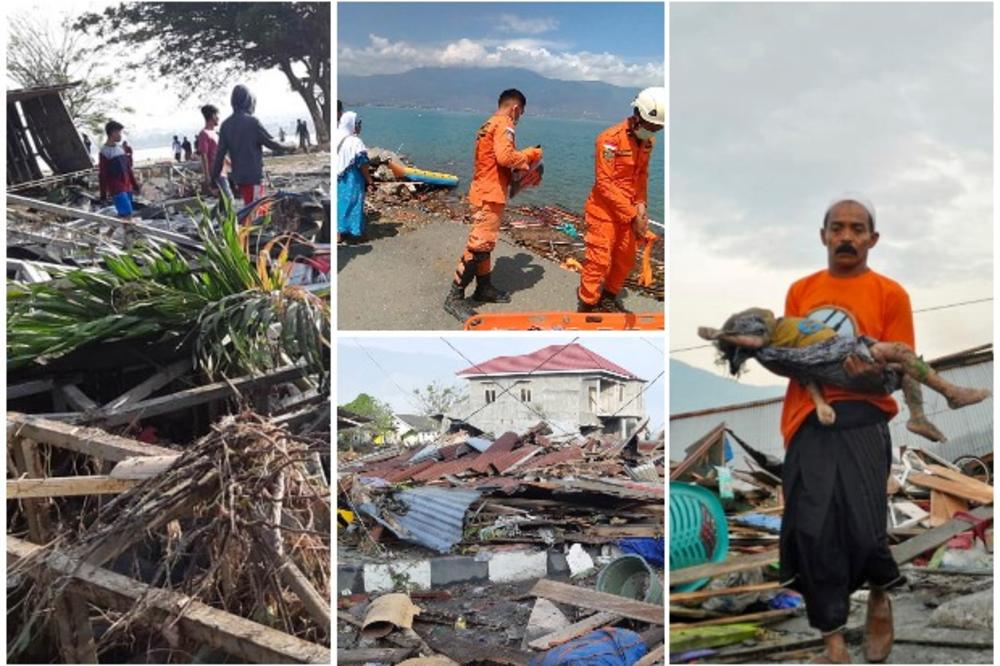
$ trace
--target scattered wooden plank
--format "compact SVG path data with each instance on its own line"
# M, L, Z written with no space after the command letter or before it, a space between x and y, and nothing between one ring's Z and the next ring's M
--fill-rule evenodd
M659 663L664 663L665 651L665 645L662 644L648 653L638 661L636 662L634 666L653 666Z
M171 241L177 245L197 250L204 251L204 247L201 243L181 234L156 228L128 220L68 207L44 201L7 193L7 205L14 204L60 215L72 219L79 219L122 227L128 230L132 230L142 235L149 236Z
M673 630L670 634L670 641L671 649L677 652L685 652L690 650L721 647L750 640L756 637L758 626L753 623L739 623L733 624L688 628Z
M110 434L97 428L72 425L35 416L11 412L7 412L8 437L21 437L115 462L136 456L161 455L177 455L174 450Z
M600 612L557 631L540 637L528 643L528 647L537 650L546 650L574 639L584 634L599 628L613 624L621 620L622 616L606 612Z
M712 597L765 591L779 589L782 587L779 581L725 588L709 589L690 592L685 592L675 593L670 595L670 603L676 603L693 601Z
M34 380L8 386L6 390L7 401L50 391L54 388L54 381L50 379Z
M397 663L413 655L414 649L400 648L364 648L362 649L338 649L336 653L337 664Z
M45 568L54 573L73 577L70 588L95 603L120 610L128 610L141 600L149 606L145 616L152 622L157 623L171 620L183 606L187 608L178 620L179 629L192 639L222 650L233 656L254 663L301 663L330 664L332 656L331 650L232 614L215 609L170 590L154 588L109 570L73 560L59 553L51 553L44 561ZM36 553L41 547L8 535L6 543L6 550L9 560L18 560Z
M940 545L959 533L969 530L972 526L969 522L958 519L953 519L943 525L925 532L891 548L895 561L900 564L908 562L923 553ZM978 519L992 519L994 509L990 506L983 506L970 511L971 515Z
M955 513L962 511L968 511L969 508L967 500L940 491L931 489L931 510L929 520L930 527L936 527L945 523L953 517Z
M190 360L185 359L169 365L134 387L105 404L102 408L107 411L114 411L143 400L156 391L183 376L193 368Z
M664 607L611 594L604 593L547 579L540 579L528 593L531 595L570 605L604 612L608 612L656 625L665 625Z
M306 376L309 370L301 366L287 366L262 375L248 375L228 381L218 382L181 391L168 395L149 399L109 411L102 410L90 416L91 420L96 420L107 426L125 425L140 419L183 410L196 405L216 400L240 396L241 392L259 387L283 383Z
M799 610L792 608L787 609L783 609L764 611L726 617L716 618L691 623L671 624L669 628L676 629L720 625L745 622L757 622L762 623L781 619L798 614Z
M86 412L97 409L99 405L82 391L79 387L74 384L69 384L61 386L59 390L71 408L80 411Z
M975 486L928 474L912 473L906 478L910 482L919 486L944 492L959 497L982 504L992 504L993 500L992 488L988 491Z
M971 477L953 469L940 465L931 464L927 466L929 470L942 477L965 485L972 489L976 489L991 496L993 495L993 486L990 485L978 479Z
M6 499L40 498L66 496L117 494L125 491L135 486L137 481L117 479L106 476L82 476L78 477L59 477L8 479L6 483Z
M111 478L121 480L130 480L134 481L152 478L161 474L171 467L176 461L180 454L171 455L133 457L117 463L109 472Z
M731 573L763 567L778 561L779 556L778 549L750 555L730 558L722 562L688 567L671 571L669 575L669 581L671 585L675 585L690 582L704 578L709 578Z

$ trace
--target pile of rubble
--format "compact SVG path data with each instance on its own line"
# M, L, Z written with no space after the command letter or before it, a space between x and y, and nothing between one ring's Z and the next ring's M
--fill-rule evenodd
M671 462L671 547L670 642L672 663L734 663L807 660L821 648L822 640L806 626L803 600L798 593L782 588L777 574L778 544L782 518L781 461L755 449L722 423L689 447L683 460ZM986 591L989 600L976 599L986 581L992 584L993 554L991 459L964 469L929 452L903 448L892 470L886 490L892 555L908 580L908 586L894 592L898 614L921 613L920 625L896 622L896 642L908 646L992 650L992 633L992 589ZM702 506L700 535L690 538L691 508L687 504ZM728 464L735 444L743 449L747 469L732 469ZM867 599L867 589L852 594L852 605L860 614ZM861 625L847 627L848 642L861 638ZM690 561L693 550L702 555L700 563ZM967 658L953 654L935 658L947 660Z
M467 424L455 424L451 433L428 445L358 456L342 451L338 468L338 550L342 562L351 553L387 563L414 552L487 556L506 553L513 557L530 547L563 557L571 583L540 574L515 584L453 585L445 589L418 589L402 574L394 592L384 595L340 589L338 663L519 664L560 651L573 663L595 642L615 641L625 664L655 664L663 661L663 440L641 441L642 424L629 439L606 435L556 437L544 423L519 434L508 432L493 441Z

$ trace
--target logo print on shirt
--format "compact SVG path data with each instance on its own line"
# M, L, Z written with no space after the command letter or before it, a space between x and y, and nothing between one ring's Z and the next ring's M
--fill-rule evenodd
M836 331L838 335L843 337L852 338L858 335L856 322L850 312L841 308L834 306L822 306L813 310L807 314L807 318L820 324L828 326Z

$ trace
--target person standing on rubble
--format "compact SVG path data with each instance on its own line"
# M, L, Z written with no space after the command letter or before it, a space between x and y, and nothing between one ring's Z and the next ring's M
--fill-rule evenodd
M205 193L223 194L231 203L235 200L228 179L231 166L228 158L224 159L222 170L218 178L213 181L211 177L211 172L218 149L219 141L219 134L217 130L219 123L219 109L210 103L200 108L205 122L205 126L196 137L196 144L204 178L203 189Z
M650 87L641 91L632 103L633 112L630 117L600 133L595 141L595 181L584 209L585 225L585 256L578 292L578 312L628 312L618 295L634 266L637 244L646 238L648 225L647 208L648 166L655 142L655 134L665 127L667 90L662 87Z
M299 148L305 153L309 153L310 139L310 135L306 121L299 119L297 122L297 133L299 141Z
M782 475L784 510L780 539L781 584L803 594L810 625L822 632L826 650L816 663L851 663L843 635L850 609L850 595L867 582L869 590L864 642L864 655L869 662L885 662L891 650L894 636L891 604L887 591L905 582L888 546L886 487L893 459L888 422L899 410L894 398L883 393L859 393L823 385L824 397L837 412L834 425L820 425L813 401L802 384L791 381L784 400L781 422L786 451ZM867 255L879 240L874 206L861 196L850 195L836 199L825 211L820 237L827 250L828 268L794 282L786 296L785 316L808 317L828 323L844 336L868 335L877 339L900 341L914 348L914 327L909 296L900 285L868 268ZM844 371L858 379L871 376L876 384L883 372L875 363L853 355L844 362Z
M88 156L88 160L92 160L91 153L92 155L92 143L89 135L85 133L80 133Z
M359 136L361 121L353 111L342 115L334 140L336 144L337 182L338 242L345 237L362 240L365 233L364 200L366 188L372 187L373 183L366 146Z
M174 154L175 161L180 162L182 155L182 145L177 135L173 135L172 150Z
M105 126L107 138L99 153L98 172L100 196L102 200L112 199L119 218L130 218L133 213L133 192L140 191L140 184L133 173L131 154L122 147L122 132L125 126L111 119Z
M474 173L468 196L472 211L472 224L463 254L459 259L449 293L444 303L444 310L462 322L476 314L470 301L477 303L508 303L511 299L510 294L493 286L491 278L492 269L491 254L496 244L513 170L528 169L529 165L541 159L543 152L540 145L517 151L515 144L515 127L525 112L526 98L518 89L506 89L499 95L497 111L477 131L474 153ZM465 299L465 291L475 277L477 286L469 301Z
M191 161L193 158L193 150L192 145L188 138L184 135L182 143L182 148L184 155L184 161Z
M255 107L255 97L245 85L239 84L233 88L231 96L232 114L222 124L219 130L219 144L211 170L211 181L216 183L221 175L227 156L231 165L231 176L245 205L249 205L254 201L264 196L263 146L269 147L276 154L282 154L288 151L286 147L275 141L259 120L253 114Z

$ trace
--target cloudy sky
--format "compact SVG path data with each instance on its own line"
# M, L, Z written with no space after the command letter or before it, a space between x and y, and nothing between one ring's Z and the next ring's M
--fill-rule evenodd
M660 3L350 3L337 4L338 72L360 75L397 73L421 66L523 67L550 78L569 80L596 80L630 87L662 85L664 74L664 4Z
M118 113L116 117L126 124L126 130L133 145L143 147L143 135L167 132L187 133L191 135L201 129L203 122L199 109L203 104L212 103L221 108L224 119L230 110L229 98L232 86L217 90L201 91L193 95L174 82L155 77L151 72L130 69L119 58L97 55L104 61L100 74L110 73L121 79L115 97L122 105L131 107L136 111L130 114ZM232 83L246 83L257 96L256 115L266 121L270 119L300 117L308 118L308 110L301 97L290 89L287 78L277 70L248 73ZM64 19L74 20L86 12L101 12L120 3L101 0L85 0L73 2L64 0L55 2L37 2L17 3L16 9L7 10L9 14L26 15L49 26L55 34L61 34L59 26ZM151 45L151 48L181 48L182 45ZM285 129L290 132L293 126L286 125ZM9 87L16 87L9 80Z
M753 305L781 310L789 283L825 266L825 250L818 241L822 215L830 199L845 191L865 192L876 206L881 240L869 257L872 268L895 279L909 291L915 311L992 296L992 16L990 3L675 4L671 8L670 288L671 350L701 344L695 333L697 325L720 325L729 314ZM915 314L918 350L931 358L992 341L992 302ZM710 349L674 354L674 358L718 373ZM782 383L760 369L740 380L750 383Z
M390 338L378 337L345 337L338 340L336 365L337 371L336 404L346 404L362 393L368 393L390 404L396 412L409 413L419 410L411 394L413 389L423 389L435 381L459 387L463 382L455 377L455 373L471 366L439 337ZM655 336L621 338L598 335L578 342L594 352L626 368L649 383L645 396L647 412L651 416L650 426L654 433L664 426L664 377L655 378L664 370L663 340ZM476 364L501 355L514 355L530 353L548 345L566 345L575 336L539 337L533 335L497 337L484 335L447 338L450 343Z

